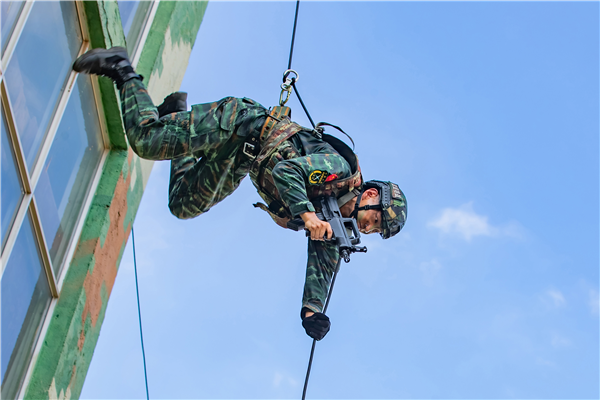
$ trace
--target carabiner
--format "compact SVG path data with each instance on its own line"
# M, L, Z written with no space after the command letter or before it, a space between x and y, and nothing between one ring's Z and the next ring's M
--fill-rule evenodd
M280 106L284 106L287 101L288 101L290 97L293 84L299 79L299 75L295 70L289 69L284 72L283 78L283 82L281 86L280 100L279 101ZM292 73L295 74L295 77L289 79L289 75ZM285 100L283 99L284 95L284 92L288 92L286 97Z
M280 95L279 104L280 106L284 106L287 101L289 100L291 93L291 85L288 89L284 89L282 88ZM284 94L284 92L287 92L287 96L286 96L285 100L283 100Z

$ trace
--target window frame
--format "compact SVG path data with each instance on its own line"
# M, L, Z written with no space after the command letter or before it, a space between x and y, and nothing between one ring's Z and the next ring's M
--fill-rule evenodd
M36 361L42 349L44 341L39 339L46 336L64 281L66 277L98 185L103 173L103 169L111 148L106 118L97 76L90 75L104 148L100 161L92 179L90 189L86 195L76 224L58 276L54 276L48 248L46 244L33 194L36 189L29 178L27 167L12 115L8 117L9 110L5 109L9 140L13 148L18 144L20 153L19 161L22 165L17 168L25 190L13 222L7 233L6 245L0 255L0 276L4 274L5 267L19 230L30 208L34 208L35 217L32 216L37 245L40 246L40 253L44 252L43 260L48 279L55 281L49 285L56 288L42 322L17 398L23 398L30 381ZM59 104L42 145L34 170L36 174L36 184L47 157L64 111L78 74L71 70L67 85L59 100ZM0 65L0 95L3 108L10 103L4 83L3 72L9 63L35 1L28 0L21 11L10 38ZM138 64L158 8L160 0L152 0L152 4L147 13L138 39L130 58L134 67ZM87 20L82 1L73 1L76 6L82 37L82 44L78 56L90 49L90 41ZM38 233L44 241L43 248L37 237ZM19 220L19 229L15 229ZM12 243L9 249L9 239Z
M65 255L57 269L59 275L55 276L47 243L41 223L37 202L34 193L56 135L58 129L78 76L77 72L70 70L65 86L56 103L56 108L53 113L51 121L40 146L39 154L31 170L27 166L21 142L14 119L13 108L5 85L4 72L9 64L29 17L35 2L26 1L18 17L0 64L0 102L4 112L8 141L14 156L17 173L24 193L14 214L12 223L6 233L6 242L3 249L0 248L0 277L4 275L5 270L22 225L28 221L29 212L35 242L40 254L40 260L48 281L51 297L46 313L38 328L38 333L33 345L31 357L28 361L17 398L24 397L37 358L43 343L42 339L46 334L66 276L80 237L111 147L101 94L96 76L90 75L96 114L99 122L102 145L102 151L98 165L92 174L91 185L83 200ZM73 1L78 19L82 40L77 57L89 50L90 46L89 30L83 3L79 1Z

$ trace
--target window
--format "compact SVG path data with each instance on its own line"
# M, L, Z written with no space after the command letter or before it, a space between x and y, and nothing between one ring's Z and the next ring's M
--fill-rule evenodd
M120 0L118 3L124 34L126 38L128 54L132 57L136 50L147 20L152 6L153 1L126 1Z
M58 99L65 88L67 78L70 74L72 65L82 45L82 38L77 17L77 11L74 2L47 2L43 1L34 3L18 43L6 70L4 79L9 99L12 105L15 121L28 169L32 168L41 148L41 144L56 108Z
M79 211L90 187L104 149L95 105L91 79L88 75L79 75L59 126L35 189L39 215L46 240L55 274L58 275L72 234L76 224Z
M23 190L19 180L15 157L10 145L4 112L2 112L2 120L0 125L1 135L1 175L0 179L1 185L1 201L0 205L1 231L1 248L3 249L5 244L6 234L12 223L16 213L19 204L23 195Z
M0 1L0 10L1 44L2 54L4 54L8 41L15 26L18 17L24 5L25 1Z
M45 316L53 299L59 296L58 279L68 265L95 181L100 171L102 158L107 152L107 145L104 141L96 96L96 78L85 75L77 75L71 68L73 61L89 47L80 24L81 3L72 2L4 2L0 2L2 38L2 65L6 66L1 83L1 193L0 204L1 230L1 326L1 398L16 398L22 386Z
M42 321L51 299L51 295L46 274L42 265L40 252L34 236L34 231L29 213L23 222L14 247L2 276L1 287L1 302L2 306L1 321L1 352L2 398L15 398L24 375Z

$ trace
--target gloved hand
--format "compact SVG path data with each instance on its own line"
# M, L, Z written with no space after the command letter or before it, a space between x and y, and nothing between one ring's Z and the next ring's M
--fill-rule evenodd
M329 332L330 328L330 321L328 317L324 314L319 312L307 317L303 318L302 324L308 336L312 337L318 341L322 339Z

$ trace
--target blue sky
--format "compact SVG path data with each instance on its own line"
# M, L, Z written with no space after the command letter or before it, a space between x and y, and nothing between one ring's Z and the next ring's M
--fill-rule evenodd
M307 399L348 398L599 398L599 390L598 159L599 83L599 6L597 2L302 2L292 66L301 74L297 86L314 120L338 124L353 137L365 179L395 180L408 198L408 222L400 234L388 241L367 236L368 254L358 254L342 266L329 309L332 331L317 346ZM157 162L135 220L137 254L150 394L151 398L300 398L311 342L300 325L299 313L305 269L306 240L302 234L282 230L251 204L259 199L248 177L232 196L201 217L183 222L170 215L167 206L168 162ZM295 2L210 2L182 85L190 104L209 102L226 96L251 97L267 107L277 103L282 74L287 66ZM144 398L145 394L130 243L124 255L81 398ZM294 121L310 126L295 97L290 100Z

